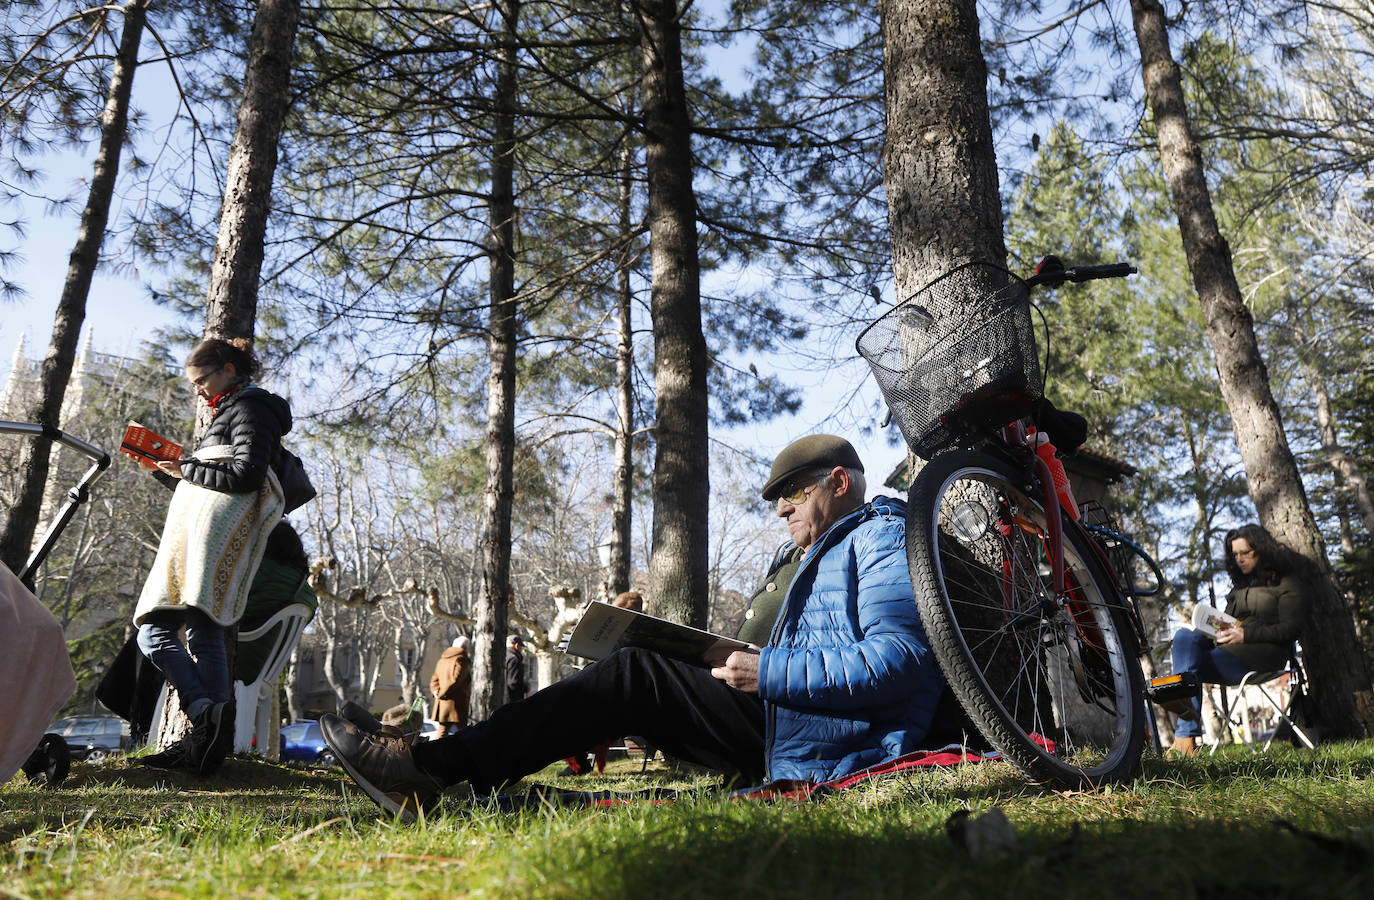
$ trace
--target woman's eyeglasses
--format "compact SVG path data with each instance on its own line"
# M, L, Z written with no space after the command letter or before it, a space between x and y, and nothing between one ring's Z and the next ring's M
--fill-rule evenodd
M221 371L223 367L221 366L207 372L196 378L189 379L194 388L202 388L212 376Z

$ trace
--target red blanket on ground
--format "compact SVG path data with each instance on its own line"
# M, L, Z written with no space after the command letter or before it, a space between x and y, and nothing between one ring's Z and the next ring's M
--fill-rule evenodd
M735 791L729 797L738 800L819 800L872 779L892 776L915 769L999 760L1000 754L980 754L969 752L956 745L934 750L917 751L830 782L818 783L788 780L772 782ZM631 792L566 790L537 784L523 795L505 795L492 798L492 805L497 809L510 811L547 805L615 807L637 802L666 802L692 793L662 788Z
M829 782L819 783L796 781L778 781L737 792L738 797L752 799L792 799L796 800L819 799L873 779L885 777L920 768L958 765L962 763L976 763L1001 759L1000 754L979 755L956 746L950 746L938 750L916 751Z

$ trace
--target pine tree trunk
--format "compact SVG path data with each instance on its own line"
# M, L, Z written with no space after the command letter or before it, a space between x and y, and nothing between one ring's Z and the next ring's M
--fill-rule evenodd
M291 63L299 15L299 0L261 0L255 17L235 133L230 149L218 234L207 293L206 321L203 333L206 337L253 339L255 328L258 287L281 128L286 114ZM162 747L177 739L188 724L180 711L175 691L170 691L157 744ZM237 644L237 626L226 631L228 663L232 674ZM208 406L198 404L196 437L208 428L210 417Z
M516 28L520 8L518 0L506 0L495 5L501 18L492 149L490 215L490 273L488 415L486 431L486 486L484 491L482 540L483 568L482 594L474 612L474 659L470 710L473 721L485 719L504 702L504 664L510 590L510 563L512 526L516 339L516 306L514 282L514 221L516 213L514 194L514 128L517 82L516 53Z
M261 0L255 17L235 134L230 150L223 203L208 292L205 336L227 338L254 337L258 289L281 128L287 108L292 55L299 17L299 0Z
M1351 614L1338 587L1291 452L1255 336L1252 317L1244 303L1232 267L1231 252L1217 225L1198 147L1192 136L1178 67L1171 55L1163 8L1157 0L1132 0L1133 18L1140 51L1145 90L1155 120L1162 163L1180 225L1187 260L1203 311L1217 364L1222 392L1231 414L1237 444L1260 521L1272 535L1313 562L1319 575L1311 590L1310 612L1301 637L1320 731L1327 736L1361 737L1369 734L1374 723L1374 703L1364 657L1353 629Z
M643 0L635 8L640 20L652 281L651 312L654 333L656 409L652 541L648 606L656 615L700 627L706 627L709 558L708 533L709 505L707 351L702 325L690 126L683 76L680 26L676 0Z
M101 119L101 138L87 199L59 301L48 351L41 367L37 397L25 415L28 420L57 429L85 315L88 295L108 222L111 201L119 169L122 145L126 137L128 112L140 41L145 27L148 0L131 0L123 7L124 23ZM25 476L17 501L9 509L0 532L0 561L17 573L28 560L37 526L50 467L51 441L46 437L21 444L17 469Z
M981 51L975 0L885 0L881 6L888 138L883 152L884 185L888 200L894 276L900 300L955 266L968 261L984 261L1003 266L1006 257L996 163L986 91L986 64Z

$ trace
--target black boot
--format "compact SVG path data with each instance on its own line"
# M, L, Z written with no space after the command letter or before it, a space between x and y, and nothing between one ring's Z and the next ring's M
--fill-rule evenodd
M197 768L193 758L192 743L191 737L189 733L161 751L138 759L139 764L150 767L165 770Z
M231 747L233 733L232 710L228 702L218 702L210 705L192 720L191 741L191 752L193 765L201 775L207 775L219 768L227 756Z

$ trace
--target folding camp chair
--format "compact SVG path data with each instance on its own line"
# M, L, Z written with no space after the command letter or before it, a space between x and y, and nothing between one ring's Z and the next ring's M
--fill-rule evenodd
M1306 680L1295 647L1284 667L1276 670L1264 672L1251 671L1246 673L1239 685L1233 686L1220 685L1221 707L1222 718L1229 724L1238 727L1244 744L1256 753L1250 725L1249 706L1245 701L1245 690L1251 686L1259 691L1276 711L1280 723L1286 723L1304 746L1314 750L1314 742L1291 717L1295 699L1305 693ZM1267 686L1287 676L1289 692L1286 702L1281 703ZM1232 711L1229 693L1232 689L1238 692L1240 710L1238 714ZM1261 749L1267 752L1279 730L1277 726L1269 735ZM1215 753L1217 745L1213 744L1210 752Z

